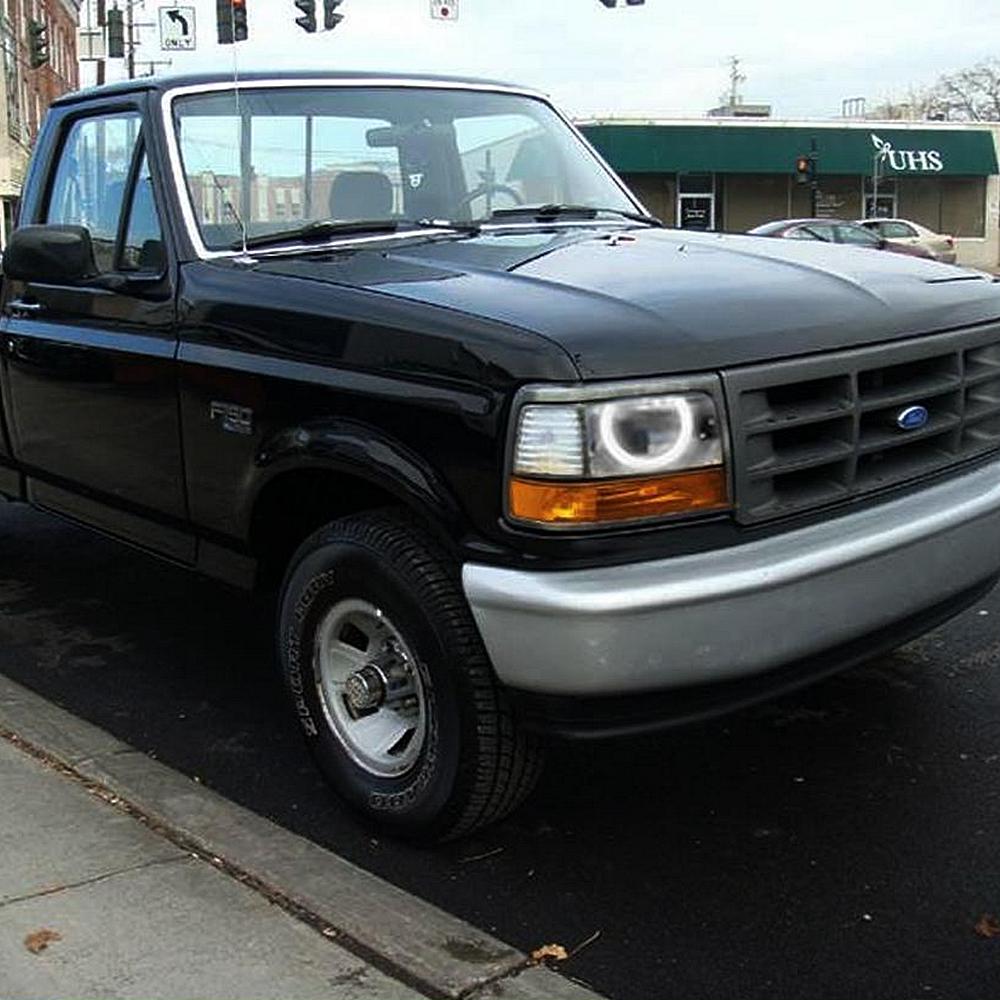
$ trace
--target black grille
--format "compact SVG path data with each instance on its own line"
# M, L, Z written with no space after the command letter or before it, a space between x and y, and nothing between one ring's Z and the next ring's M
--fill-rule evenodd
M758 522L850 499L920 478L1000 448L1000 325L827 354L814 358L736 369L723 373L731 421L737 518L744 523ZM895 421L905 408L920 405L927 409L930 419L918 429L902 430Z

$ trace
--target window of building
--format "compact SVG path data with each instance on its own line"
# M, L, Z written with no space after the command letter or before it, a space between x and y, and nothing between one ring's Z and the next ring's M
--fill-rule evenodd
M678 177L677 212L676 221L679 228L697 230L714 230L716 209L716 179L714 174L708 173L688 174L680 173Z
M941 201L940 226L936 230L962 238L980 238L985 235L986 177L948 177L941 180Z
M865 176L863 190L864 218L892 218L898 214L898 191L896 178L880 176L877 180L872 176Z

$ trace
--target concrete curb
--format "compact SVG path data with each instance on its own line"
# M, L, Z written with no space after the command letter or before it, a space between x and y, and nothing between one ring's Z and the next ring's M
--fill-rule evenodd
M502 942L312 843L241 807L0 675L0 731L15 735L23 744L110 793L166 836L192 846L235 877L257 889L377 967L429 995L454 1000L484 996L522 1000L598 1000L598 995L546 968L529 965L528 957Z

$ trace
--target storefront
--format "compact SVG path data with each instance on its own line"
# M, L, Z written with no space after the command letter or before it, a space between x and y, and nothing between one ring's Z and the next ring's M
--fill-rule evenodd
M960 262L995 268L1000 260L1000 191L994 125L913 124L862 122L777 122L772 120L636 121L617 119L583 123L583 132L630 185L650 211L682 228L740 232L774 219L810 216L814 207L812 187L795 176L798 157L812 155L815 163L815 214L850 219L875 216L907 218L957 238Z

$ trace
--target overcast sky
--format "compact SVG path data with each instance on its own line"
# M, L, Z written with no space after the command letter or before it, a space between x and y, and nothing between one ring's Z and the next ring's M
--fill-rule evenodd
M832 3L807 3L802 0L701 0L647 0L644 6L607 9L597 0L458 0L459 19L450 23L431 19L429 0L342 0L343 23L333 32L308 35L296 26L294 0L248 0L250 40L235 47L241 68L297 67L470 74L510 80L545 90L573 114L699 115L715 104L728 85L727 57L739 54L747 81L741 88L746 102L771 102L778 117L839 115L842 98L864 96L871 104L891 95L902 96L910 85L932 82L939 73L967 66L1000 52L1000 5L994 0L842 0ZM157 28L143 28L139 61L172 58L173 66L156 68L159 73L232 67L232 48L216 45L215 0L185 0L197 10L197 51L189 53L161 53ZM156 21L161 0L144 0L136 5L137 21ZM125 74L120 59L109 70L109 80ZM93 82L92 67L86 68L84 82Z

